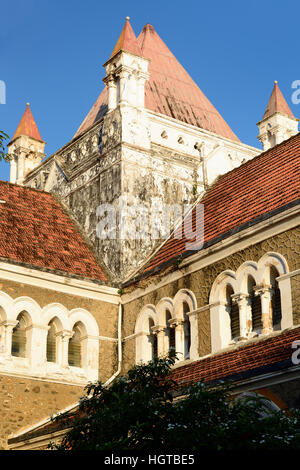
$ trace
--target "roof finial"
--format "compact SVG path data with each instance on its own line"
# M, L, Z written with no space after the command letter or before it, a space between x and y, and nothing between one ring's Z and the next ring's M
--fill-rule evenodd
M129 21L130 19L130 17L128 16L126 16L126 21Z
M25 104L28 106L30 106L30 103L28 102Z
M274 80L274 83L277 84L279 82L276 80Z

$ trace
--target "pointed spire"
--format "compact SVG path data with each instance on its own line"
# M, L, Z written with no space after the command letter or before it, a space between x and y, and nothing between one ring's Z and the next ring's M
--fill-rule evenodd
M126 21L120 36L110 57L110 59L117 54L117 53L122 50L142 57L142 52L140 47L138 44L137 39L129 21L130 19L127 15Z
M271 116L277 112L280 112L290 117L294 118L294 116L287 103L280 89L279 88L278 83L275 79L273 89L263 117L263 119L265 119Z
M26 108L24 113L16 130L11 142L21 135L25 135L33 138L39 141L44 142L41 137L36 123L33 117L30 107L30 103L26 103Z

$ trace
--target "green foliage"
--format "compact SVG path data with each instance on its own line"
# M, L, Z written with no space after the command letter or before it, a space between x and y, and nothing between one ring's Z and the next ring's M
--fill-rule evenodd
M2 131L0 131L0 160L7 160L9 157L5 150L5 141L9 139L9 136L5 133Z
M109 388L105 388L101 382L87 386L87 396L80 401L80 417L73 421L71 430L66 434L60 445L51 444L50 448L61 450L98 450L115 451L128 450L149 451L162 448L175 451L195 450L282 449L300 449L300 416L298 411L286 413L282 411L266 411L265 404L260 397L244 400L232 399L230 388L223 386L210 388L202 382L181 389L172 379L170 373L175 361L175 353L164 359L157 358L145 365L139 365L130 370L127 375L116 379ZM66 419L61 416L55 419L59 422Z

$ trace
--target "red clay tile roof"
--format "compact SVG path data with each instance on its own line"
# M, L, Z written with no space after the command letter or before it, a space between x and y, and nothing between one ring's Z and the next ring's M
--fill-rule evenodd
M181 65L150 24L146 24L138 37L138 41L141 47L144 57L150 59L149 69L150 79L146 84L145 99L145 105L147 109L157 112L228 138L239 142L239 140L215 108L206 97L184 68Z
M11 141L11 142L19 136L21 135L25 135L33 138L42 142L43 142L38 129L30 108L29 103L27 103L25 111L22 117L14 135Z
M145 105L147 109L176 119L212 132L227 138L237 141L239 140L215 108L205 96L168 48L151 25L147 24L143 29L137 39L140 48L143 56L150 60L149 66L150 80L146 83L145 92ZM107 89L105 88L102 92L91 110L77 131L74 137L81 135L107 112Z
M57 270L61 272L106 282L106 277L97 262L92 252L72 221L52 194L0 181L0 233L1 237L0 250L0 258L48 270Z
M123 50L131 53L137 55L142 56L142 52L140 47L137 41L137 39L129 21L129 17L126 17L126 21L120 36L110 57L111 58L115 56L119 51Z
M172 374L172 378L177 382L195 382L203 379L206 382L223 379L227 377L261 368L277 363L291 360L293 351L292 346L293 342L300 339L300 328L296 328L274 336L239 347L239 348L202 359L175 369Z
M292 203L299 203L300 193L300 133L294 136L219 178L200 202L204 205L204 245L211 244L219 238L229 236L232 232L251 224L261 217ZM143 269L144 274L157 269L162 265L183 255L192 254L186 250L186 242L193 242L184 238L176 239L172 236L153 257ZM191 229L191 224L185 223L187 234ZM193 226L195 230L195 210L192 219Z
M275 81L273 89L268 103L264 114L263 119L264 119L271 116L272 115L276 112L280 112L294 118L294 116L287 103L281 91L278 86L277 81Z

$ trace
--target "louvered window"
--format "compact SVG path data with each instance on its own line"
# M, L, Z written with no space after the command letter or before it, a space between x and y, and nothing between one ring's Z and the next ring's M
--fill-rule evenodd
M69 341L68 358L68 362L70 366L79 367L81 367L81 333L79 327L75 325L74 330L73 328L74 333L72 337Z
M273 328L276 330L280 329L281 327L282 314L281 305L280 288L279 290L278 282L276 279L279 275L276 269L272 267L270 275L271 283L273 291L272 296L272 320Z
M259 295L257 297L255 294L255 287L256 283L254 279L250 276L248 278L248 290L250 302L251 309L252 325L252 331L258 331L262 329L262 318L261 303L261 299Z
M262 329L262 322L261 301L261 297L259 296L255 296L253 291L251 297L251 301L252 321L252 329L253 331L257 331Z
M55 325L53 321L51 321L49 325L51 327L48 331L47 340L47 361L55 363L56 361L56 330Z
M175 333L175 327L169 327L169 348L172 348L176 350Z
M233 290L230 285L229 287L228 285L226 294L227 300L227 307L229 312L230 318L231 338L234 339L240 336L240 329L239 312L239 308L237 303L232 301Z
M18 320L18 324L14 327L12 334L12 355L16 357L21 357L25 358L26 356L26 339L27 341L26 328L27 326L26 321L24 315L20 314L17 319Z
M157 357L158 355L158 349L157 336L156 334L152 334L152 358Z
M188 305L185 301L183 305L184 313L184 353L185 359L189 358L190 356L191 336L190 322L187 314L189 311L189 307Z

